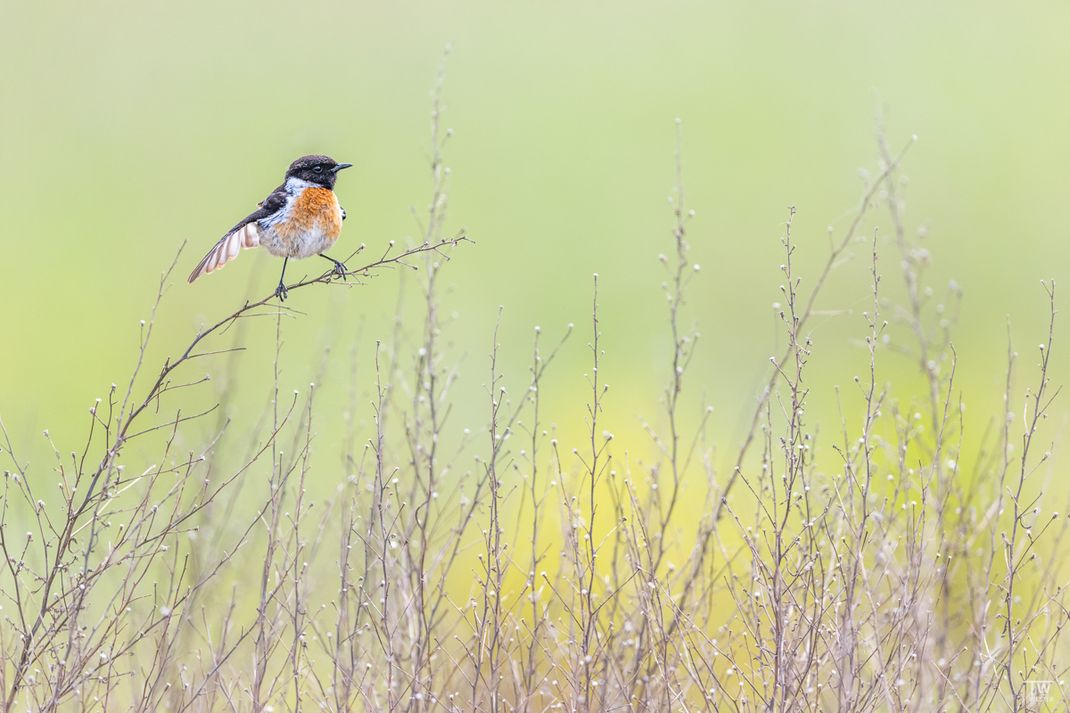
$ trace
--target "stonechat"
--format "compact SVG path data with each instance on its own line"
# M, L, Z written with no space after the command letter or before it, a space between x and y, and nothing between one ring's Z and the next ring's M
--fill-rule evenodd
M259 203L260 208L243 219L227 232L198 264L187 279L191 283L201 276L221 268L236 257L241 249L264 246L270 254L284 258L282 274L274 295L284 301L288 293L284 281L288 259L319 255L332 262L338 275L344 278L347 271L344 263L323 254L338 238L346 215L333 190L338 172L353 165L349 163L339 163L325 155L308 155L295 160L286 171L284 182Z

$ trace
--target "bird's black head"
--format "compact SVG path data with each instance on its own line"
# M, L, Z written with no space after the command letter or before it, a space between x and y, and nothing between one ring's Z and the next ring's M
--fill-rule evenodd
M295 160L286 171L286 178L297 178L318 185L333 189L338 171L350 167L351 163L339 163L326 155L308 155Z

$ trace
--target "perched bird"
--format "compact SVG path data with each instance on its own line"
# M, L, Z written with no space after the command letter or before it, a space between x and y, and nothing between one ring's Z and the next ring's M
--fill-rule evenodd
M273 255L285 258L275 296L284 301L288 293L284 281L288 259L319 255L332 262L338 275L344 278L347 271L344 263L323 254L338 238L346 215L333 191L338 171L350 167L351 163L339 163L324 155L309 155L297 159L289 166L283 183L259 204L260 208L244 218L226 233L197 265L188 278L190 284L201 276L221 268L236 257L241 249L263 246Z

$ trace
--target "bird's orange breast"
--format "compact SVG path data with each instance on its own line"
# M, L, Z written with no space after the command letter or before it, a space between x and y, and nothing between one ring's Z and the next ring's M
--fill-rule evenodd
M332 190L322 187L305 188L294 200L286 231L305 233L317 230L330 240L335 240L339 236L342 226L342 213L336 196Z

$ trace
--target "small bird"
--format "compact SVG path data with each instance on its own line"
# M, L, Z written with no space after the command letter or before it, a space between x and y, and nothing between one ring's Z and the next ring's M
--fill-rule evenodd
M206 274L221 268L236 257L241 249L263 246L273 255L285 258L275 296L282 300L287 298L287 289L284 282L286 266L289 259L320 255L334 264L335 272L344 279L346 273L345 264L322 253L334 244L339 236L346 213L341 207L333 190L338 172L353 165L349 163L339 163L326 155L309 155L296 159L286 171L284 182L259 203L260 208L244 218L226 233L197 265L188 278L189 283Z

